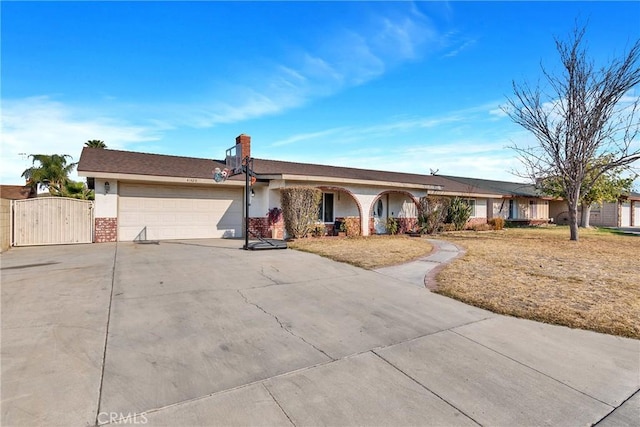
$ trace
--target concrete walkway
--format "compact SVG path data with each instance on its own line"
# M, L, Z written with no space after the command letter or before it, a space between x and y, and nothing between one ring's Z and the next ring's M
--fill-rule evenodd
M26 248L16 248L0 255L2 287L1 382L1 426L140 424L161 426L260 425L355 425L514 426L637 425L640 400L640 341L501 316L434 294L424 288L424 274L455 256L457 251L445 244L427 259L376 273L293 250L242 252L240 240L193 240L144 245L128 243Z
M431 289L435 289L435 277L439 270L458 257L464 255L464 250L453 244L445 241L433 239L427 241L432 245L434 249L432 253L415 261L393 266L377 269L376 271L387 276L395 278L404 281L420 288L425 287Z

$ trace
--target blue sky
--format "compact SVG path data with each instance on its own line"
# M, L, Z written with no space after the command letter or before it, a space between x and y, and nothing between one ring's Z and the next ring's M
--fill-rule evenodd
M577 20L588 23L588 47L597 64L624 53L640 35L640 2L353 2L26 2L1 2L2 151L0 183L21 184L20 174L30 164L22 153L71 154L77 162L83 143L90 139L103 139L109 148L219 159L241 133L252 135L252 153L255 157L427 174L433 169L443 174L519 181L510 171L520 166L507 145L530 142L532 137L509 120L499 109L511 92L512 81L536 83L541 77L540 63L551 71L559 69L553 37L567 38Z

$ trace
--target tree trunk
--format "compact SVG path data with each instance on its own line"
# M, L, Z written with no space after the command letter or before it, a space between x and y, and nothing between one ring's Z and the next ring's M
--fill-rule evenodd
M581 227L585 228L589 228L590 226L590 220L591 204L587 204L583 203L581 209Z
M577 208L577 201L568 201L568 205L570 233L570 241L578 241L579 239L578 221Z

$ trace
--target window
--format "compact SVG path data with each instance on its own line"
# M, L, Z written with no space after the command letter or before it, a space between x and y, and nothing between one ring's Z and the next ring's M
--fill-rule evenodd
M376 204L375 210L374 212L374 216L378 218L381 218L383 214L384 208L384 206L381 198L379 198Z
M334 193L324 193L320 204L319 215L319 221L323 222L328 223L334 222Z
M464 199L463 201L467 206L471 208L471 217L475 217L476 215L476 200L474 199Z

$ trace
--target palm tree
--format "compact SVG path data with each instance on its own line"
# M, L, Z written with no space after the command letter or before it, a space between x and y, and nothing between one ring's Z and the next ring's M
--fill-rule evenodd
M37 187L44 188L48 188L52 186L59 188L67 181L69 173L76 167L77 163L67 163L67 159L71 159L73 157L67 154L61 155L55 154L51 155L37 154L31 154L33 166L25 170L21 176L25 178L28 184L33 188ZM35 165L38 161L38 166Z
M51 195L56 196L79 199L86 200L95 200L94 191L87 188L87 186L84 182L80 182L71 180L67 180L67 181L63 183L61 187L56 186L52 185L49 188Z
M88 140L85 144L86 147L93 148L99 148L103 149L107 148L106 144L101 140Z

